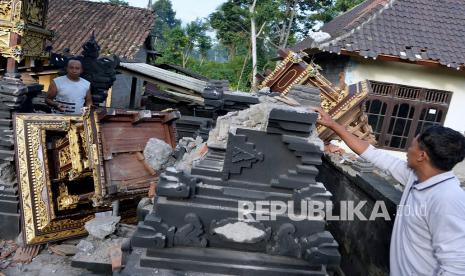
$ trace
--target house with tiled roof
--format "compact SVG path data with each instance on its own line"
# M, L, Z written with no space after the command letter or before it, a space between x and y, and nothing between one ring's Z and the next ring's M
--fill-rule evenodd
M67 48L72 55L79 55L82 51L82 47L86 41L90 38L93 33L101 48L101 55L116 55L122 59L135 60L145 62L146 55L146 43L154 23L154 13L150 10L136 7L116 5L104 2L97 2L78 0L50 0L47 18L47 29L54 31L55 35L51 42L52 52L61 53Z
M379 146L389 150L404 151L418 132L433 124L444 125L465 133L465 110L463 106L465 99L465 6L463 0L368 0L328 22L321 29L294 46L292 50L307 53L306 59L314 61L322 66L322 72L327 78L341 86L354 84L369 79L371 90L366 106L370 124L375 132Z
M46 28L54 32L54 36L48 45L52 53L71 55L80 55L84 44L94 35L101 49L100 56L118 56L121 61L138 62L146 63L150 49L150 33L155 21L153 10L149 9L117 5L106 2L98 2L79 0L49 0ZM136 86L139 92L142 88L142 80L134 83L131 77L119 74L112 88L112 95L110 99L112 106L125 108L129 106L131 88ZM39 79L46 92L49 82L56 76L57 69L40 73Z

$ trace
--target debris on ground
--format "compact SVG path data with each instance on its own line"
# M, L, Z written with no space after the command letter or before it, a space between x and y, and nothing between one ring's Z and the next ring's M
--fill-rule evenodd
M205 155L208 148L200 136L195 139L188 137L184 137L179 141L175 151L177 160L174 166L178 171L183 171L189 174L194 162L200 159Z
M41 246L39 245L33 245L29 246L25 246L19 247L16 251L14 256L13 257L13 262L18 263L30 263L34 257L36 257L39 253Z
M72 256L76 254L77 250L76 246L71 244L56 244L54 245L50 245L48 246L48 250L57 255L62 256Z
M93 219L85 223L85 228L89 234L90 235L98 239L102 240L107 236L113 233L116 229L116 224L120 221L121 217L111 216L104 216L100 217L96 217Z
M104 240L94 239L91 237L87 237L85 241L92 244L92 246L87 246L85 251L80 249L77 252L72 259L72 266L75 267L85 268L90 270L102 272L112 272L112 255L116 265L118 262L117 257L118 253L114 254L117 247L121 252L121 245L125 242L127 238L123 238L114 236Z
M87 240L83 239L78 243L76 247L78 251L84 252L85 253L89 253L93 251L94 250L94 246L93 243Z
M83 269L71 267L71 262L70 257L66 256L62 256L51 253L47 250L43 250L29 263L15 263L11 262L8 266L1 268L3 273L8 276L13 275L19 275L50 276L55 275L59 276L64 275L69 276L94 275Z
M121 247L123 243L128 241L136 229L135 225L117 223L114 230L102 240L94 236L90 235L84 238L78 238L66 240L59 243L51 244L44 246L38 245L18 248L17 243L11 240L7 241L0 240L0 270L6 275L37 275L41 276L62 275L70 276L87 275L96 275L101 273L105 273L109 274L113 271L118 272L122 267L123 258ZM103 222L100 218L96 222ZM93 274L90 270L98 274ZM117 216L112 218L116 220Z
M11 240L5 241L2 240L0 243L0 260L3 260L10 256L13 252L15 252L18 246L17 245L14 241Z

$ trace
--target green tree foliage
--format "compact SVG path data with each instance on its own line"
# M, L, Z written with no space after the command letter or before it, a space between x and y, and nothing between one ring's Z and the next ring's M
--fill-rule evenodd
M208 29L208 25L200 19L194 21L189 23L184 27L178 25L173 28L166 28L163 34L164 39L160 48L160 52L162 57L157 60L158 63L174 63L186 67L188 62L192 57L195 52L200 56L201 60L205 58L209 50L212 46L211 40L206 33Z
M213 13L209 17L211 27L216 31L217 39L227 48L229 53L228 55L230 60L235 56L239 46L240 47L246 45L245 47L247 48L250 30L249 12L246 5L248 1L244 0L230 0L223 4Z
M163 46L163 43L165 39L164 34L170 30L176 27L181 26L181 21L178 19L176 19L176 12L173 10L171 0L158 0L153 4L153 8L155 15L155 22L152 31L151 35L153 40L151 41L155 45L154 49L158 49Z
M359 4L365 1L363 0L335 0L334 3L323 11L319 13L312 15L311 18L312 20L316 20L325 22L329 22L331 20L335 17L349 10Z
M281 47L287 47L305 37L309 30L314 28L316 21L326 21L358 4L364 0L258 0L252 14L250 8L254 0L228 0L208 17L208 22L198 19L182 27L179 20L175 16L170 0L159 0L153 4L157 19L153 32L156 49L162 56L155 61L159 63L170 63L180 65L212 79L228 79L232 87L246 92L250 89L252 74L251 47L251 17L255 20L257 40L257 67L259 72L274 68L274 62L270 61L276 54L276 50ZM225 62L212 61L207 58L210 56L214 56L222 50L219 49L227 49L229 59ZM213 43L207 32L209 28L216 31L217 42Z
M121 0L109 0L108 2L112 4L114 4L124 6L129 6L129 3L127 1Z
M258 38L264 41L264 49L270 48L287 47L290 41L292 44L298 38L302 38L312 26L315 20L309 22L309 14L322 12L328 9L332 5L332 0L262 0L257 1L254 16L258 30ZM212 28L216 30L218 40L229 49L230 57L234 56L237 49L247 44L250 39L250 15L249 8L253 1L249 0L229 0L223 4L214 12L209 17Z

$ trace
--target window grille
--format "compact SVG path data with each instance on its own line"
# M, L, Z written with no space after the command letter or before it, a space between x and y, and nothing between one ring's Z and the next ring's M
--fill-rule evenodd
M443 125L450 103L452 92L448 91L423 88L376 81L370 81L370 92L366 105L366 112L368 116L368 122L372 127L378 142L378 147L395 150L406 150L415 136L428 127L434 125Z

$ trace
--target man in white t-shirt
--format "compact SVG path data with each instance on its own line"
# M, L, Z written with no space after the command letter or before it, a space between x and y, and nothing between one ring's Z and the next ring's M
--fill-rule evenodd
M46 103L51 106L54 113L67 114L81 114L82 107L92 105L92 97L90 91L90 82L80 77L82 70L82 65L80 61L75 59L72 59L68 61L66 69L67 75L55 78L50 84L47 96Z
M465 192L461 187L458 179L452 171L453 166L465 159L465 137L460 133L447 127L433 126L425 130L414 139L408 149L406 162L372 146L349 132L341 125L336 122L325 112L320 108L315 108L320 115L318 123L334 131L353 151L379 168L389 173L398 181L405 186L397 212L391 238L390 251L390 276L452 276L465 275Z

